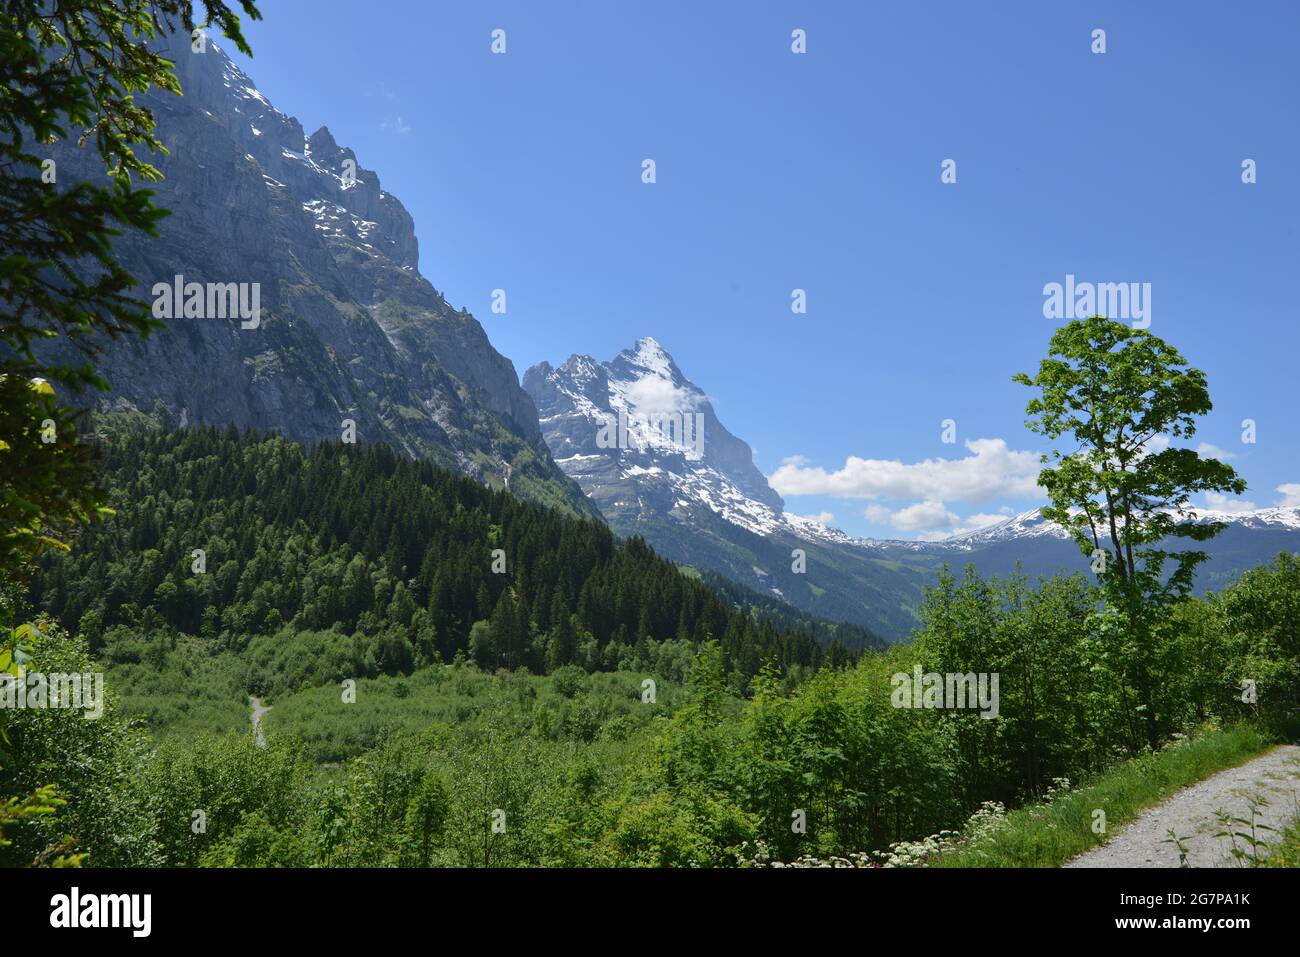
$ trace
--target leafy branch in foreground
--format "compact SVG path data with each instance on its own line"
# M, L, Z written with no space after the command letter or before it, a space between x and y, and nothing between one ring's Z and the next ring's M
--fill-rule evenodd
M172 65L153 41L178 27L195 30L195 4L189 0L10 0L0 12L0 176L6 184L0 195L0 464L0 574L12 576L33 553L58 540L71 526L93 519L102 501L89 467L90 451L76 439L75 410L57 401L55 385L75 393L108 386L95 371L95 360L107 341L125 335L146 335L154 325L145 304L128 295L136 280L115 261L111 242L126 229L152 236L166 211L152 204L152 191L134 186L132 180L156 181L162 175L147 161L150 153L166 150L154 133L153 114L135 98L151 88L181 93ZM109 182L60 185L51 145L75 138L79 146L93 140ZM207 23L215 25L247 54L238 16L224 0L202 0ZM52 339L72 343L77 360L55 357ZM243 12L256 20L260 15L252 0L238 0Z
M62 543L70 529L107 513L91 467L91 450L76 439L77 410L59 401L56 385L75 393L108 387L93 365L105 342L123 335L146 335L154 325L144 304L128 295L136 280L115 261L111 241L127 229L153 236L166 211L152 204L152 191L131 185L133 176L148 181L162 178L146 156L165 148L155 135L152 112L136 102L136 96L153 88L181 93L172 65L151 42L180 25L195 30L192 0L10 0L0 11L0 177L6 184L0 195L0 588L17 576L36 553ZM79 147L93 139L110 181L105 185L85 181L61 188L50 146L75 135ZM63 802L51 787L41 786L0 802L0 847L5 846L4 828L55 814ZM223 0L202 0L207 18L247 54L238 17ZM69 844L55 842L36 855L35 864L78 864L84 855L68 855ZM11 630L2 655L8 679L14 681L20 630ZM56 358L51 347L60 336L70 342L78 359ZM248 17L260 17L253 0L238 0Z

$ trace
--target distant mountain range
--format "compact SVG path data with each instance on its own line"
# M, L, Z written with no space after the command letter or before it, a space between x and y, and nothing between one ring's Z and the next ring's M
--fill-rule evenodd
M680 562L711 570L826 618L862 624L889 640L909 634L925 590L943 564L958 570L970 562L983 574L1006 575L1018 566L1031 577L1087 569L1088 563L1064 530L1033 510L957 538L933 542L863 539L785 511L783 502L754 464L749 446L721 425L704 390L685 377L665 348L645 337L607 363L575 354L557 368L544 362L526 371L522 384L537 406L545 439L558 465L584 489L618 533L643 536L657 551ZM1300 550L1300 508L1270 508L1246 513L1200 512L1201 521L1224 521L1228 527L1204 548L1211 556L1199 574L1201 588L1215 587L1284 550ZM699 422L702 441L685 424L693 420Z

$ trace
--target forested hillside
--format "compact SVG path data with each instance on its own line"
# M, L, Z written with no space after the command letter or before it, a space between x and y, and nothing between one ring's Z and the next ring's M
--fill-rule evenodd
M98 650L123 631L198 635L224 650L242 651L254 637L274 635L281 657L323 639L330 650L320 680L406 673L419 666L468 656L484 669L526 667L536 674L574 663L589 671L652 666L663 642L720 641L727 669L747 680L767 661L788 669L849 661L847 649L873 645L876 639L862 627L817 622L773 601L730 587L725 597L656 555L639 538L620 543L602 523L568 517L377 445L321 444L309 452L281 438L204 428L167 433L113 423L102 434L104 479L117 515L82 534L71 553L48 555L33 585L33 603L84 634Z

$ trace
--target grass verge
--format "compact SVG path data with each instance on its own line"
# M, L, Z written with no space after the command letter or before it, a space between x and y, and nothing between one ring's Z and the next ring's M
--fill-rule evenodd
M1002 825L986 836L939 858L931 866L952 867L1054 867L1100 844L1146 808L1160 804L1178 790L1245 761L1267 750L1274 743L1261 731L1249 725L1235 725L1180 741L1162 750L1122 762L1075 789L1059 794L1050 803L1033 805L1008 812ZM1105 834L1094 833L1095 810L1105 813Z
M1300 868L1300 818L1296 819L1282 834L1280 839L1276 846L1272 848L1268 856L1258 865L1263 867Z

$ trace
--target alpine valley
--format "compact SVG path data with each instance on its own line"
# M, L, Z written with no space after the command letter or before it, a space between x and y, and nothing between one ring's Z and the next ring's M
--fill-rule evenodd
M1300 489L1283 315L1289 300L1287 184L1271 173L1288 100L1270 80L1298 62L1271 16L1237 17L1207 59L1201 18L1113 15L1119 73L1086 52L1092 21L1058 17L831 2L807 23L774 13L738 19L726 4L507 4L276 2L254 0L9 0L0 7L0 868L23 868L7 912L36 919L69 883L104 887L97 924L124 925L121 886L159 895L159 936L224 929L246 945L251 898L294 939L370 928L320 905L345 900L386 917L430 911L491 918L499 910L524 933L563 908L627 925L615 881L642 870L875 870L871 898L899 917L1077 925L1078 907L1038 875L1054 867L1300 865L1300 768L1284 773L1300 731ZM1054 149L1061 101L1104 117L1141 105L1145 132L1120 156ZM1038 292L1056 275L1069 313L1087 269L1093 305L1151 316L1150 286L1165 289L1155 333L1103 314L1045 323ZM1121 539L1103 567L1046 516L1092 515ZM1140 544L1173 535L1196 550L1162 583ZM1042 210L1135 210L1141 230L1073 215L1065 229ZM541 868L615 872L595 892L541 875ZM1207 148L1169 166L1191 115ZM1262 154L1259 186L1237 187L1236 157ZM1179 525L1151 511L1191 500L1208 508ZM656 913L684 899L654 876ZM469 881L399 872L481 868ZM997 868L924 890L951 869ZM856 95L900 74L888 98ZM888 35L864 57L854 37ZM1068 463L1045 474L1041 451Z
M157 240L130 234L116 241L117 255L145 293L162 289L176 314L144 342L112 342L99 369L112 386L100 410L147 418L167 428L229 424L282 435L307 445L353 433L519 496L581 517L602 517L619 536L641 536L664 557L707 575L712 586L739 601L774 600L831 622L851 622L891 641L909 636L924 594L940 567L974 564L981 573L1003 575L1019 567L1030 576L1087 567L1061 530L1030 511L960 539L932 542L859 539L790 512L753 462L751 448L722 425L702 388L689 381L659 342L645 337L607 363L575 354L557 368L541 362L519 380L511 361L496 351L474 316L453 306L418 272L418 245L411 215L325 126L308 135L298 120L277 110L215 42L194 53L186 41L169 39L184 95L149 94L166 153L155 160L165 178L157 186L157 202L170 210ZM1300 549L1300 508L1203 516L1228 522L1228 529L1211 543L1199 584L1209 588L1285 550ZM257 321L184 316L180 291L192 280L210 291L215 284L256 289ZM91 152L63 144L53 147L64 182L95 176ZM654 424L664 412L676 417L677 435ZM617 441L602 441L601 431L612 420Z

